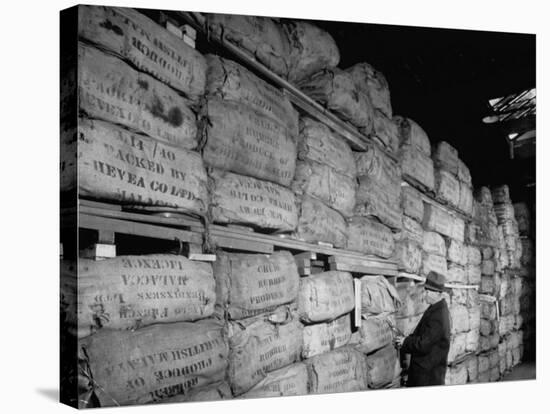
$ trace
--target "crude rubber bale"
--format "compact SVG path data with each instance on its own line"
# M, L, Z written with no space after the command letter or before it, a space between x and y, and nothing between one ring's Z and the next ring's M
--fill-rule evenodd
M133 133L128 130L104 121L80 118L78 128L78 153L74 147L74 154L78 154L78 187L80 195L101 200L107 200L123 204L137 205L159 209L174 210L204 216L208 208L209 200L207 184L208 180L206 171L199 153L165 144L147 136ZM73 174L74 180L71 186L76 186L76 174Z
M90 117L118 124L130 129L135 132L143 133L161 141L185 149L193 149L197 147L197 122L195 113L190 109L191 102L180 95L173 89L148 75L137 71L130 66L114 56L106 54L94 48L79 42L78 49L78 95L79 109Z
M219 253L214 264L214 274L216 281L216 310L221 317L226 316L233 320L241 319L255 316L261 313L272 311L282 305L289 304L297 300L299 288L299 275L295 260L291 253L287 251L279 251L268 256L260 254Z
M246 53L255 58L269 69L281 76L286 77L288 72L288 65L290 50L290 46L281 26L273 18L256 16L223 14L212 14L208 13L204 15L204 25L210 35L218 39L232 43L243 49Z
M387 118L392 118L392 110L389 86L387 81L384 75L369 64L364 62L355 65L345 70L353 77L356 86L361 93L369 98L372 103L373 107L381 111Z
M80 37L107 51L115 54L121 58L128 61L138 68L181 92L196 104L204 93L206 80L206 63L204 57L196 50L171 33L143 14L129 8L97 6L84 6L79 6L78 29Z
M248 105L233 101L225 101L215 97L208 100L203 110L204 119L208 120L205 130L205 137L206 141L203 151L204 162L207 166L272 182L285 186L290 186L295 173L297 150L296 144L297 136L297 129L290 129L284 124L275 119L256 111Z
M288 60L288 79L292 84L303 80L320 71L327 69L335 68L338 64L340 60L340 53L335 41L328 32L306 21L294 20L286 20L281 24L290 46L290 52Z
M366 135L371 135L373 128L373 120L374 114L372 104L369 98L361 94L356 94L356 86L352 77L350 74L337 68L329 69L316 73L306 80L299 82L297 86L307 95L311 98L325 106L332 111L343 120L349 122L360 130Z
M208 319L196 322L184 322L154 325L134 331L126 331L120 332L105 330L79 341L79 359L84 368L85 381L93 381L93 388L101 406L130 405L161 402L176 395L184 395L224 379L228 361L228 346L223 333L223 324L218 320Z

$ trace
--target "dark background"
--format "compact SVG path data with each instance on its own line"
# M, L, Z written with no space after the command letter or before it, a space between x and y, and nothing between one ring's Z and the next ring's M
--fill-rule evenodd
M341 53L340 68L346 68L356 63L366 61L385 74L389 84L394 114L404 115L415 120L425 129L433 145L439 141L445 140L458 149L460 157L471 170L474 186L509 184L513 201L525 200L534 206L535 196L535 159L534 146L523 148L511 161L509 147L506 138L509 128L514 129L515 125L488 124L482 123L482 118L492 113L487 100L535 87L535 35L371 24L316 21L315 23L329 32L336 41Z

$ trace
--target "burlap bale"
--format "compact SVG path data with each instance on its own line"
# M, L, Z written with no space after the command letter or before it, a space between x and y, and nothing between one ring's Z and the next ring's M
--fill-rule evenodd
M435 176L435 190L436 196L446 203L456 207L459 205L460 195L460 186L459 182L454 175L447 171L439 168L435 170L434 178Z
M394 121L378 109L374 109L373 128L373 137L376 137L390 152L395 153L398 151L400 143L399 132L398 127Z
M469 282L469 274L465 268L461 266L454 263L448 263L447 272L447 281L451 283L468 284Z
M518 229L521 235L529 236L531 233L531 214L529 208L525 202L521 202L519 203L514 203L513 206L514 206L515 218L518 224Z
M483 260L481 264L481 271L482 275L493 275L495 272L495 261L491 259L487 260Z
M451 288L451 292L450 296L452 305L457 304L468 306L469 302L468 301L469 296L468 294L468 290L463 288Z
M424 212L424 204L420 194L417 190L410 186L401 186L401 206L403 210L403 214L416 220L420 222L423 220Z
M515 214L513 205L509 203L505 204L495 204L494 207L495 214L499 222L503 224L508 225L510 229L507 233L506 231L505 234L512 234L512 230L517 232L517 223L515 218Z
M471 187L467 184L461 182L459 186L459 200L457 208L464 213L470 217L473 213L473 196Z
M309 392L313 394L345 392L359 391L367 389L367 357L360 352L349 347L346 347L318 355L305 361L308 370L309 382Z
M434 163L439 167L451 173L456 176L458 175L458 151L448 143L444 141L442 141L437 144L436 149L433 155Z
M476 352L479 348L479 330L471 330L467 332L466 341L465 351L468 352Z
M427 309L428 305L424 300L424 295L425 289L423 284L411 282L406 282L397 284L397 291L401 300L402 304L396 315L398 317L412 316L423 313Z
M424 313L419 314L410 316L402 317L396 317L396 328L406 336L412 334L420 321Z
M359 328L360 339L359 344L356 345L356 349L366 354L370 353L393 343L393 333L387 315L379 315L370 317L362 318L360 327Z
M441 256L445 258L447 254L447 250L445 241L443 237L439 234L433 231L425 231L423 234L423 243L422 245L424 252L436 255Z
M205 215L208 205L207 176L200 154L163 143L143 135L133 133L125 129L104 121L80 118L78 130L78 176L79 194L83 196L129 204L163 208L201 215Z
M406 240L396 242L395 247L395 252L393 258L396 262L399 270L414 274L418 273L422 264L422 251L418 244L413 241Z
M492 196L491 191L488 187L484 186L481 187L477 188L476 188L474 192L474 196L476 201L485 206L493 208L493 200Z
M466 271L466 276L468 280L468 284L473 285L479 285L481 282L481 267L478 266L468 265L465 267Z
M370 216L378 218L381 222L393 229L399 230L402 226L402 212L399 205L399 198L395 198L393 193L389 191L387 187L380 186L376 182L365 176L359 177L359 185L356 192L356 202L354 210L355 215L364 216Z
M477 382L478 376L478 357L475 355L471 355L465 362L467 367L468 377L468 382Z
M387 81L384 75L369 64L365 62L358 63L346 70L352 77L359 92L365 96L367 96L372 103L373 107L381 111L386 116L390 118L392 117L392 110L389 86Z
M401 170L398 164L390 158L374 144L367 144L365 152L353 152L357 167L357 176L369 178L372 183L375 183L382 187L395 198L399 198L401 191Z
M467 334L464 332L460 333L451 335L449 352L448 355L447 360L449 364L453 362L466 353L466 342Z
M511 202L509 189L508 185L499 185L501 186L496 186L491 188L491 192L492 198L494 204L510 204Z
M302 325L299 321L298 315L285 309L281 309L275 312L241 320L237 322L228 322L228 332L230 351L228 377L234 395L239 395L249 390L267 376L268 373L299 361L302 350Z
M468 264L468 255L467 248L464 244L453 239L447 239L446 243L447 249L446 248L447 254L447 259L451 262L464 266Z
M186 149L194 149L197 145L197 127L196 116L189 107L190 102L166 85L148 75L138 72L119 59L79 42L78 49L78 95L79 109L89 116L122 125L136 132L141 132L159 140Z
M333 320L338 317L353 310L354 306L354 296L353 279L350 273L338 271L328 271L306 277L300 279L300 288L298 300L298 304L300 319L307 323L315 323Z
M453 304L455 305L451 305L449 310L451 322L451 333L456 334L469 331L469 315L468 308L463 305Z
M316 355L331 351L346 345L351 341L351 321L350 314L348 313L330 322L313 324L304 326L303 335L303 345L302 358L310 358Z
M460 363L460 364L453 366L447 368L445 378L445 385L465 385L468 381L468 372L466 363Z
M470 171L467 165L460 159L458 161L458 166L457 177L461 182L461 183L465 184L469 187L471 187L472 183L472 179Z
M340 53L335 41L328 32L312 24L305 21L292 20L285 20L282 24L284 32L289 42L290 48L290 54L288 58L288 80L293 83L301 81L322 70L327 69L335 68L338 64L340 60Z
M294 177L297 152L296 142L297 138L297 128L289 129L285 124L252 109L249 105L214 98L209 100L204 108L204 114L208 121L206 127L206 142L203 152L204 161L206 165L232 172L274 182L288 187Z
M373 128L373 107L370 99L362 94L357 93L353 77L347 72L335 68L325 70L312 75L309 79L299 82L298 86L306 95L324 105L343 120L349 122L369 136Z
M483 301L482 303L481 301L481 315L483 319L491 320L495 320L497 318L496 303L494 302L487 302Z
M211 203L210 207L212 220L218 223L229 223L249 225L261 228L282 231L291 231L297 228L298 222L298 209L295 195L291 191L280 185L246 176L216 170L210 172Z
M213 314L216 297L215 284L211 264L202 262L192 261L182 256L172 255L148 255L144 256L122 256L101 261L97 261L82 259L78 261L77 293L78 297L78 336L83 337L105 328L116 330L132 330L152 324L192 321L209 317Z
M348 220L348 238L347 249L370 255L375 255L384 258L390 258L394 252L395 246L392 232L388 227L372 219L356 216Z
M202 402L224 400L232 399L233 398L229 384L225 381L221 381L189 392L188 394L179 394L169 398L163 399L161 403L170 403L193 402Z
M496 320L491 320L482 318L480 321L480 335L485 336L483 337L488 337L495 333L498 327L497 322Z
M431 147L429 139L425 131L413 120L402 116L393 116L393 121L398 125L401 146L407 146L412 145L423 154L430 158L431 152Z
M464 242L464 221L452 215L441 208L430 203L424 203L424 214L423 225L426 230L437 232L445 236L450 237L461 242Z
M290 52L290 46L287 38L281 26L271 18L255 16L226 14L205 14L205 20L204 24L210 36L230 42L239 47L252 57L256 59L272 71L281 76L286 77L288 72L288 60Z
M391 344L368 356L367 355L368 378L368 384L369 388L380 388L390 383L401 374L401 370L399 356L399 351Z
M337 172L351 178L355 178L357 174L356 164L353 153L347 142L324 124L304 115L299 122L298 157L301 160L311 160L329 166Z
M424 239L424 232L420 223L409 217L403 215L402 224L402 228L401 232L395 233L394 236L397 241L404 241L408 240L418 244L420 246L422 246Z
M312 161L297 161L295 176L290 188L299 196L306 194L318 199L328 206L338 211L345 217L350 217L353 213L353 209L355 205L356 191L357 185L355 179L346 176L338 173L328 166Z
M489 360L489 365L490 369L492 369L499 366L499 357L498 350L493 350L488 354Z
M345 248L347 244L347 225L345 220L341 214L312 197L304 196L302 200L296 235L299 238L311 243L324 242L332 244L334 247Z
M390 284L388 280L382 276L364 276L360 279L361 283L361 313L364 317L386 313L394 313L401 307L401 301L397 292L394 286Z
M263 379L247 392L239 396L239 398L260 398L284 396L293 396L304 395L308 393L308 376L306 364L299 362L268 373Z
M60 181L60 192L62 193L76 190L78 179L78 136L76 127L65 127L61 124L60 137L60 161L59 165Z
M468 264L473 265L479 266L481 263L481 254L480 250L476 247L472 246L467 246L468 252Z
M78 26L79 36L107 51L115 54L123 59L128 61L138 68L181 92L196 103L205 92L206 62L200 53L144 15L131 8L127 8L96 6L79 6Z
M442 275L447 276L448 269L447 264L446 257L424 252L423 255L421 274L426 277L431 271L433 271Z
M108 330L102 331L80 341L80 353L79 358L84 366L84 374L91 384L101 406L130 405L158 402L176 395L187 394L192 391L222 380L225 374L228 358L228 347L223 335L223 323L213 320L203 320L195 323L185 322L155 325L134 331L117 332Z
M399 152L400 165L401 167L403 176L411 178L429 191L433 191L435 187L434 168L433 162L429 156L423 153L414 145L403 145Z
M291 253L287 251L279 251L268 256L260 254L219 253L214 264L214 274L216 281L216 308L221 317L225 315L231 319L240 319L255 316L261 313L275 310L279 306L295 302L298 296L299 284L299 277L296 263Z
M296 136L298 132L298 114L287 97L278 89L255 75L247 69L234 61L214 55L207 55L206 60L208 65L207 76L206 92L209 97L215 97L225 101L234 101L248 106L258 113L266 116L285 126L292 136Z

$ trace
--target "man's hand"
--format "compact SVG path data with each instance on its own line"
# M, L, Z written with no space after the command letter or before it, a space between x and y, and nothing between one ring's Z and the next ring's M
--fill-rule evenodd
M394 346L399 349L400 348L401 348L405 339L405 337L403 336L396 336L394 339Z

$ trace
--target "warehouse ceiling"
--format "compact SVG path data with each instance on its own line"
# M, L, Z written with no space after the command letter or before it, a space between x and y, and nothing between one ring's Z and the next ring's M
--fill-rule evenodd
M344 68L365 60L384 73L389 82L394 113L411 117L420 123L434 142L446 140L458 149L460 156L471 169L475 186L509 183L514 199L534 200L535 166L535 138L530 136L535 132L535 108L519 119L504 119L500 122L484 123L482 119L496 114L489 101L498 98L510 98L535 88L535 35L445 29L319 21L315 23L332 33L341 51L340 67ZM522 136L527 139L515 143L514 159L510 159L511 152L509 142L510 134L517 139ZM535 104L535 98L530 95L529 104Z

